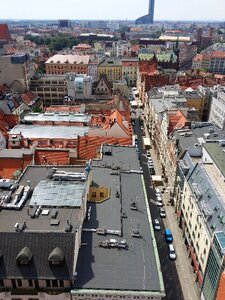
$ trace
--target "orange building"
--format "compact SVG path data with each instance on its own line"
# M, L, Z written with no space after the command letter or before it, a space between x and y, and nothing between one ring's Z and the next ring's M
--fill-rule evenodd
M73 54L67 55L61 55L57 54L47 60L45 64L46 68L46 74L50 75L51 74L56 74L60 75L65 74L69 72L74 72L77 74L88 74L88 68L90 57L89 55L71 55Z

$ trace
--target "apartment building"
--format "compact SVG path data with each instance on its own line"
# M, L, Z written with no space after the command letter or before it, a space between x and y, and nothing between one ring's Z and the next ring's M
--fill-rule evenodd
M103 74L107 75L107 77L108 81L112 83L113 81L122 80L122 64L121 60L113 58L108 58L103 61L104 62L99 63L98 68L98 79L99 79L101 74Z
M209 117L209 121L212 122L218 126L219 128L224 129L225 127L225 89L221 88L218 92L212 99Z
M43 102L44 106L57 105L63 104L64 97L68 95L67 83L65 77L65 75L45 75L47 76L36 77L38 78L34 77L31 80L31 85L30 90L39 96L39 98L43 100Z
M127 56L131 56L131 52L132 46L130 43L131 42L121 41L116 41L112 43L112 56L118 57Z
M175 211L177 212L179 224L183 231L184 239L187 249L196 277L196 281L201 289L201 299L209 300L222 299L225 285L224 278L224 266L222 262L224 259L224 246L223 242L224 236L225 212L223 187L225 171L223 145L221 141L212 143L204 142L202 149L202 155L197 159L191 157L188 150L182 157L178 165L176 195Z
M122 80L126 80L127 81L129 86L136 86L137 80L137 75L138 63L138 59L136 58L123 58L122 61Z
M162 172L163 176L168 183L172 189L174 185L174 181L176 170L176 145L175 141L169 138L169 129L173 128L173 130L181 128L185 125L186 121L187 109L187 101L185 98L176 86L165 86L161 88L154 88L149 91L145 96L145 115L146 125L148 129L153 145L154 149L156 150L157 156L161 163ZM179 116L177 110L180 110L180 114Z
M79 250L81 246L82 225L86 215L87 200L91 183L91 169L87 173L84 167L73 168L67 167L62 168L58 167L53 170L46 167L35 167L29 166L23 174L12 192L10 188L15 184L15 180L0 181L0 194L8 197L7 203L1 203L1 258L5 268L1 268L0 277L0 298L5 300L52 299L57 300L70 299L70 291L74 283L76 276L75 272Z
M67 55L63 55L57 54L47 60L45 64L46 68L46 74L51 75L61 75L65 74L69 72L74 72L77 74L88 74L88 68L90 57L89 55L73 55L71 54Z
M6 300L21 300L36 299L40 300L91 299L143 299L161 300L165 295L165 290L151 217L143 181L143 176L135 149L131 147L112 146L106 144L101 148L100 159L88 163L84 166L51 166L29 166L22 175L13 192L10 187L14 185L14 181L0 181L0 194L8 197L6 203L1 203L1 256L4 266L0 273L0 298ZM141 208L143 213L131 211L130 206L131 198L138 199L137 206ZM126 212L127 218L125 218L122 209ZM115 168L121 169L119 174ZM134 257L144 258L138 260Z
M209 72L216 74L220 74L225 75L225 52L221 51L216 51L211 54L211 58L209 66Z

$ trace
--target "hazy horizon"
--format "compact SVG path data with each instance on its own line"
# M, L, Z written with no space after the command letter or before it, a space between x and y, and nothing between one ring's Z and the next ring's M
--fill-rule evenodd
M1 4L0 20L56 20L60 19L81 20L133 20L147 13L148 9L148 0L108 0L106 5L106 0L39 0L34 10L32 7L29 0L11 0L9 5L6 1ZM225 12L225 0L191 0L187 1L181 0L155 0L155 21L225 21L224 10Z

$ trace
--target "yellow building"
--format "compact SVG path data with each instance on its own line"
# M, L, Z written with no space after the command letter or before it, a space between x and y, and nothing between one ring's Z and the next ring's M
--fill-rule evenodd
M106 74L107 76L108 81L111 82L119 80L122 80L122 64L121 60L112 58L110 58L105 60L98 65L98 79L99 79L101 74Z
M187 102L187 106L190 110L194 108L198 113L198 117L199 117L201 121L202 118L204 102L204 98L196 91L185 91L184 94L185 99L186 97Z

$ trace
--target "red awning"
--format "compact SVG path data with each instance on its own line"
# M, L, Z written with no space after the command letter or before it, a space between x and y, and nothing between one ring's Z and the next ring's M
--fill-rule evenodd
M198 264L196 260L195 255L193 251L192 247L190 247L190 255L194 265L194 271L198 270Z

